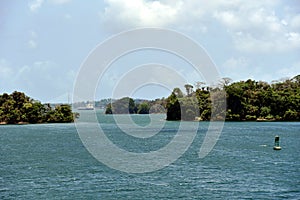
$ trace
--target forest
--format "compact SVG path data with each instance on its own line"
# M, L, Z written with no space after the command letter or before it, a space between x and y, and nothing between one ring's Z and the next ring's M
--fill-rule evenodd
M150 100L152 101L146 100L133 100L133 99L129 97L126 97L116 100L112 103L107 104L105 114L139 114L160 113L165 113L165 104L166 102L164 98L162 99Z
M44 104L27 96L22 92L15 91L11 94L3 93L5 94L0 95L0 124L21 124L34 123L32 124L39 123L59 123L74 122L74 115L72 112L71 106L66 104L58 105L54 108L51 107L50 104Z
M215 120L238 121L300 121L300 74L292 78L279 81L273 81L269 83L262 81L256 81L250 79L246 81L232 82L230 78L224 78L219 82L217 86L207 86L202 82L197 82L194 86L190 84L185 84L186 93L183 93L179 88L175 88L169 97L150 101L145 101L136 105L133 99L126 97L107 105L106 114L121 114L126 113L133 114L161 113L166 112L167 115L166 120L185 120L189 121L194 120L202 121ZM212 116L212 111L217 114Z

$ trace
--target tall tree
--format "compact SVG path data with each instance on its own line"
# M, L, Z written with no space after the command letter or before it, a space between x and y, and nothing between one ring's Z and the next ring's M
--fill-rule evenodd
M178 98L182 98L183 96L183 92L179 89L181 88L176 87L178 88L174 88L173 91L173 92Z
M181 120L181 109L180 104L176 95L173 91L170 96L167 98L167 102L166 106L167 110L167 120Z
M148 103L146 102L142 102L144 103L139 104L137 113L140 114L149 114L150 107Z
M189 84L185 84L184 86L186 90L187 96L189 96L192 92L193 86Z

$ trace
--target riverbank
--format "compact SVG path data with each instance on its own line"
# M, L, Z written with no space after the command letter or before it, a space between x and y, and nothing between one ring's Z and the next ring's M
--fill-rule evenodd
M11 94L3 93L0 97L0 124L4 125L5 124L28 124L51 123L62 123L73 122L76 117L76 113L73 113L70 104L63 104L57 105L53 107L49 104L43 104L39 101L35 100L21 92L16 91Z

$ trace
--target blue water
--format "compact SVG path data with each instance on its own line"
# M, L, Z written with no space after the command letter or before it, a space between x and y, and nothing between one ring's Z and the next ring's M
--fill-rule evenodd
M209 122L200 122L196 138L182 157L170 165L158 171L139 174L130 174L112 169L98 161L86 150L78 136L74 124L7 125L0 126L0 199L300 199L300 122L226 122L222 134L213 150L209 155L202 159L197 156ZM142 139L132 139L122 132L114 122L112 116L105 116L98 113L99 120L109 139L122 148L129 151L140 152L152 151L161 148L171 140L177 130L179 122L166 122L161 132L152 138ZM148 115L133 115L132 120L145 127L150 121ZM273 151L274 135L280 135L281 151ZM165 115L156 115L153 117L163 120ZM183 122L187 123L199 123L197 122Z

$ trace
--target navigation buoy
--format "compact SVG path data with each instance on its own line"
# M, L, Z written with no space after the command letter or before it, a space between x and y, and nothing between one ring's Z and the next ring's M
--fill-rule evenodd
M281 147L279 145L279 136L275 136L275 140L273 149L276 150L281 150Z

